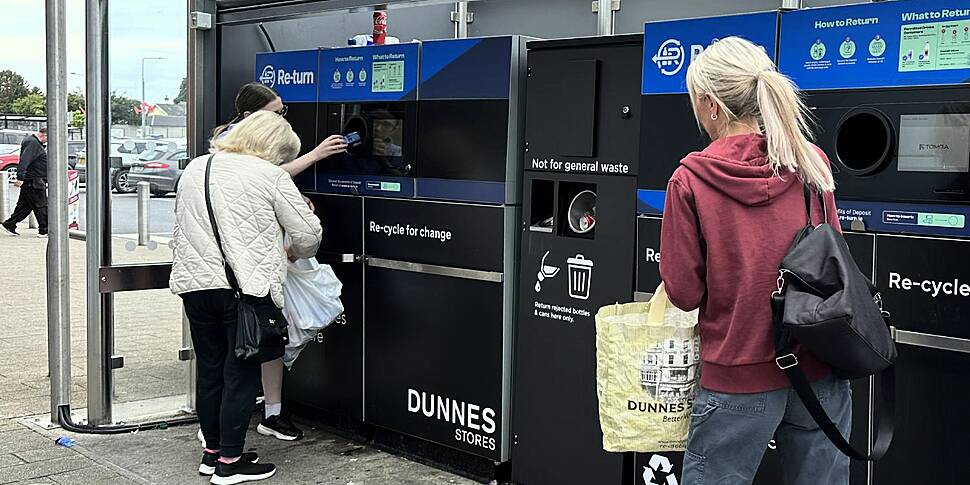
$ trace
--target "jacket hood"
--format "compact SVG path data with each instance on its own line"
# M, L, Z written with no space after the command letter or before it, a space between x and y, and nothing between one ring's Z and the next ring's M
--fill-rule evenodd
M788 174L782 177L775 176L767 158L767 143L765 137L759 134L747 134L723 138L715 141L702 151L689 154L681 161L681 165L714 189L743 204L750 206L758 206L770 204L774 198L783 193L794 183L799 183L796 174Z

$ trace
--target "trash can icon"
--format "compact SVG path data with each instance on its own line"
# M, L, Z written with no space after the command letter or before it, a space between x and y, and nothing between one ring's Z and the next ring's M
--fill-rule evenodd
M585 300L589 298L593 265L593 261L585 258L583 254L577 254L574 258L567 259L569 286L568 284L569 296L576 299Z

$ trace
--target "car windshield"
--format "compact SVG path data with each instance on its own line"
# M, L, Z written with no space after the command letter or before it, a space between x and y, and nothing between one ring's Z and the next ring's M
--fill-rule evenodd
M152 161L156 161L160 159L165 155L166 151L164 150L145 150L138 156L138 160L148 162Z

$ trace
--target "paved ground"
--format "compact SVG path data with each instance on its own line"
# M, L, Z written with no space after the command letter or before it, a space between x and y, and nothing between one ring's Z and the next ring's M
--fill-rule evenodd
M45 267L46 240L35 238L36 232L22 225L20 239L0 235L0 420L0 484L124 485L129 484L206 484L196 473L199 448L193 425L114 436L72 435L79 443L71 449L56 446L52 440L66 433L61 430L47 431L30 424L28 417L49 412L49 381L47 377ZM171 396L180 403L187 387L187 366L175 357L181 342L181 312L178 300L165 290L116 294L116 353L125 355L125 368L116 371L115 403ZM250 433L249 445L267 460L281 465L279 477L268 483L353 485L426 484L469 484L474 483L340 438L304 423L309 435L305 441L286 444ZM86 401L85 370L84 242L71 241L72 386L72 405L75 410L83 408ZM116 238L113 251L126 262L162 261L169 253L164 243L153 251L141 247L128 252L125 239Z

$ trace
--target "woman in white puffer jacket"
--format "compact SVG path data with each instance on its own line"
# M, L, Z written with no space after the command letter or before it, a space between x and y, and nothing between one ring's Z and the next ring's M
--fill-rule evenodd
M234 340L236 320L235 299L223 266L224 262L210 224L205 198L205 174L209 154L192 161L181 176L177 193L173 268L170 281L171 290L182 297L191 330L198 369L197 408L206 446L199 472L213 475L212 483L230 483L267 478L275 473L275 466L255 463L256 456L241 453L260 378L260 364L235 358L231 344ZM299 139L285 119L270 111L262 111L245 118L225 137L213 142L210 196L226 257L243 293L255 297L271 296L276 305L283 307L282 284L285 277L287 257L304 258L314 256L322 239L322 224L306 204L290 177L279 165L294 159L299 150ZM289 236L290 248L283 248L283 232Z

